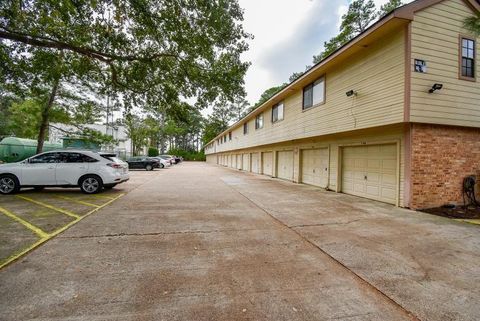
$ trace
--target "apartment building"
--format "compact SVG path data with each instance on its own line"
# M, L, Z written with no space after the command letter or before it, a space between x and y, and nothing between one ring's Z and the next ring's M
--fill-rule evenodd
M480 175L480 86L478 80L478 38L462 27L465 18L478 14L480 5L476 0L418 0L397 9L381 19L364 32L322 61L209 143L205 147L208 162L354 195L414 209L434 207L449 203L462 204L462 181L466 175Z

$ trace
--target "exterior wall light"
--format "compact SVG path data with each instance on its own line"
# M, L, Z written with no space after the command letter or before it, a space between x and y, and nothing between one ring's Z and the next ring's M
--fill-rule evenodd
M436 83L431 87L433 88L429 89L429 93L434 93L435 91L440 90L443 88L443 84Z
M349 90L351 91L347 91L346 94L347 97L356 96L357 96L357 92L353 90Z

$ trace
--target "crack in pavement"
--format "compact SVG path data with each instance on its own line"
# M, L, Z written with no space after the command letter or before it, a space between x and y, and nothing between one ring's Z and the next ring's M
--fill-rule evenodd
M269 230L267 229L227 229L225 230L219 229L217 230L204 230L182 231L162 232L140 233L122 233L108 234L92 235L70 236L63 236L57 237L63 239L77 239L98 238L117 237L132 236L136 236L140 237L145 236L152 236L186 234L205 234L216 233L235 232L256 231Z
M289 226L289 228L300 228L307 227L324 226L343 225L345 225L353 223L359 221L361 221L361 219L357 219L353 220L345 222L336 222L326 223L310 224L306 224Z
M351 269L312 241L293 228L289 227L289 226L266 210L265 208L258 204L243 193L232 186L227 184L224 184L241 195L251 203L273 219L275 221L282 226L293 232L306 242L317 249L331 259L331 260L350 273L358 280L368 288L385 299L386 301L391 303L398 311L403 313L413 321L421 321L415 314L404 307L378 288Z

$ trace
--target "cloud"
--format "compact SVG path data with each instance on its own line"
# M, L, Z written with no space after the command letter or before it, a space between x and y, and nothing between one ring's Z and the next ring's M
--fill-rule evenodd
M336 1L316 1L311 9L291 35L260 54L258 58L258 67L268 70L273 81L279 84L288 81L289 76L294 72L303 71L306 65L311 65L313 55L322 52L324 41L327 41L338 32L337 25L339 18L339 3Z
M288 81L289 76L295 72L305 71L305 66L312 64L313 55L319 54L323 49L323 43L337 34L341 21L341 16L348 10L348 6L351 0L239 0L240 6L245 9L243 25L246 31L253 34L255 38L250 43L250 50L242 55L242 59L253 63L245 76L245 85L247 93L247 98L252 104L257 101L263 91L273 86L277 86ZM378 8L389 0L373 0ZM413 0L403 0L407 3Z

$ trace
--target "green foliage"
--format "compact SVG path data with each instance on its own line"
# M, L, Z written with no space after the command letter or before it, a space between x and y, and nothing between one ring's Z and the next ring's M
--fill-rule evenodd
M475 16L467 17L464 22L464 28L471 32L472 33L476 36L480 36L480 14L476 13L478 14Z
M349 6L347 13L342 16L342 22L340 26L340 33L347 31L347 38L352 38L357 35L365 31L368 26L377 18L377 14L373 0L354 0Z
M155 157L159 155L159 153L158 149L153 147L149 147L148 150L148 156L151 157Z
M261 105L272 97L277 93L283 89L287 84L285 83L279 86L275 86L268 89L263 92L259 100L254 106L254 108L255 108Z
M0 94L11 93L20 98L27 98L42 102L41 123L38 139L42 142L49 121L50 109L53 104L70 106L67 110L71 110L72 92L76 92L78 111L75 122L89 121L96 119L95 105L90 104L79 88L86 88L94 96L111 94L122 99L126 114L131 114L133 106L145 109L163 106L179 107L181 99L195 99L195 108L202 109L222 97L230 101L244 94L243 77L250 63L241 62L240 55L249 48L246 41L250 36L242 28L243 12L236 0L227 1L221 0L164 1L150 0L137 1L81 0L76 1L66 0L6 0L0 3Z
M19 102L12 102L8 109L9 115L7 122L6 130L9 135L25 138L33 139L37 138L40 124L42 109L42 102L34 99L29 99ZM68 122L69 118L68 114L61 108L55 106L49 111L51 122Z
M228 128L228 122L224 122L220 119L213 116L210 116L209 118L205 120L204 124L202 140L202 143L204 146L209 142L214 139L217 135L224 131Z
M389 0L389 2L381 6L379 11L378 13L379 17L382 17L388 14L397 8L403 5L403 4L402 0Z
M188 151L180 149L170 149L166 154L180 156L186 161L205 161L206 159L205 155L203 151L198 152L194 151Z

